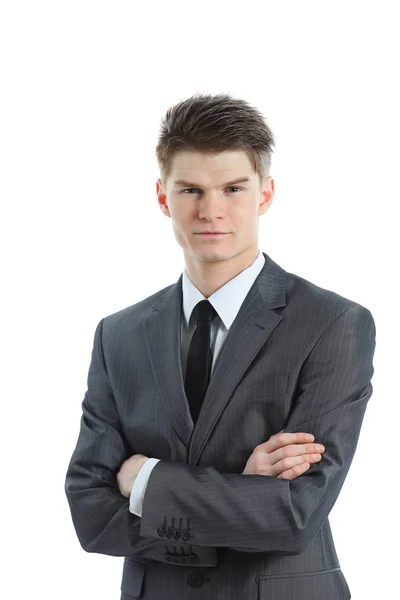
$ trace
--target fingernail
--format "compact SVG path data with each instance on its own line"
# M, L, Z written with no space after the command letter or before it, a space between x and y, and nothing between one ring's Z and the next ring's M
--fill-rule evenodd
M306 434L306 438L308 441L312 441L314 440L314 436L311 434Z

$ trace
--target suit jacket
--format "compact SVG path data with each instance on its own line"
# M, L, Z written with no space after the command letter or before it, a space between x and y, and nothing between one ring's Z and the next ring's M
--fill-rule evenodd
M125 557L122 576L121 600L134 598L172 600L185 598L231 600L348 600L350 593L335 550L328 517L342 487L354 455L366 406L372 393L373 357L375 346L375 324L369 309L286 271L264 253L266 261L240 309L216 363L196 426L192 422L185 392L180 353L181 280L145 299L101 320L96 329L87 389L83 400L80 433L66 473L65 489L78 539L85 551ZM241 475L247 461L256 446L284 428L290 432L310 432L327 448L321 461L293 481L258 475ZM161 459L150 475L144 499L142 518L129 512L129 500L120 494L115 478L123 461L136 453Z

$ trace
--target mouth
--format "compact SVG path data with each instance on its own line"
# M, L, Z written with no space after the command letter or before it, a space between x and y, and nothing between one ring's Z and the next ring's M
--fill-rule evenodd
M198 235L206 237L221 237L229 234L225 232L198 232L200 233L195 233L195 235Z

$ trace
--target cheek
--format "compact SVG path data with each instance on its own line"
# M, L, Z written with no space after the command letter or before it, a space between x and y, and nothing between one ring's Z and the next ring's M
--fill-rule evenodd
M171 215L172 219L176 221L180 225L184 225L191 221L192 217L193 210L187 204L186 206L180 205L176 205L171 211Z
M249 210L242 209L242 210L233 211L230 215L230 222L234 225L237 232L240 233L241 230L247 230L253 228L257 223L258 218L256 212L254 214L252 213L249 214Z
M176 235L180 237L186 237L191 227L191 219L187 212L181 211L175 211L174 214L171 214L172 219L173 229Z

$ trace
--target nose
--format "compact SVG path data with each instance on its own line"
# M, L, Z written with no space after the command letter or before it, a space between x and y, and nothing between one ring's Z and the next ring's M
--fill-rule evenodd
M199 218L204 219L211 221L215 219L221 218L224 216L226 208L225 207L225 201L218 192L211 192L205 193L199 202Z

